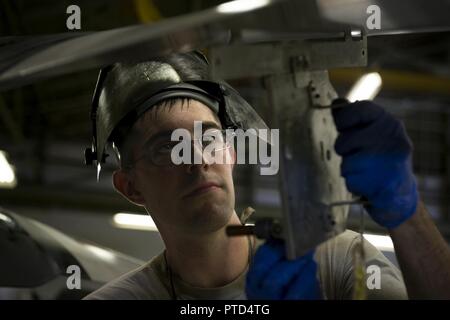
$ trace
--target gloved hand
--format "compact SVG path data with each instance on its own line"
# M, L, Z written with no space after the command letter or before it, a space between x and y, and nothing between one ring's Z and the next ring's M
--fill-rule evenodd
M284 243L280 240L269 240L259 248L255 255L247 275L246 286L247 299L268 299L272 300L289 299L302 299L306 300L321 299L321 293L319 283L316 275L317 269L317 265L313 258L313 251L302 257L292 261L286 260Z
M348 190L354 194L367 198L370 204L366 208L371 217L379 224L387 228L395 228L409 218L415 213L418 202L418 194L415 179L412 172L411 154L412 145L401 122L396 119L377 105L369 101L358 101L332 110L333 117L339 134L335 144L336 152L342 156L341 174L345 179Z

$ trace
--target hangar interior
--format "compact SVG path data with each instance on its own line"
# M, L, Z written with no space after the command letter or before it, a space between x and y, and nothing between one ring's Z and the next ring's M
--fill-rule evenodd
M3 155L0 164L7 161L16 173L14 181L0 183L0 205L3 213L12 212L21 217L31 218L53 228L78 241L104 259L123 259L124 270L119 268L118 273L148 260L163 250L164 246L157 230L148 225L141 227L121 225L115 217L118 213L146 214L143 210L124 200L114 189L111 182L112 163L105 166L97 183L95 168L84 166L83 151L91 142L90 106L98 69L89 69L56 76L0 92L0 149ZM329 69L330 81L340 96L345 96L360 76L370 72L378 72L383 82L381 89L373 100L402 120L414 145L413 163L421 197L446 240L450 242L450 31L443 30L438 32L403 33L370 36L367 43L368 62L366 67ZM225 2L217 0L162 1L158 0L108 0L88 1L76 1L82 12L82 31L99 31L145 23L151 24L166 19L203 10ZM14 36L35 36L68 32L66 26L66 9L73 1L44 0L39 2L23 0L8 1L0 1L0 50ZM234 171L238 212L248 206L254 207L258 216L273 216L280 210L281 204L277 176L259 176L257 166L242 165ZM245 78L229 81L263 117L268 108L264 101L264 88L257 79ZM386 236L386 231L366 217L365 233ZM359 230L358 208L352 208L347 225L350 229ZM392 252L389 242L379 245ZM118 256L108 256L109 249L114 250Z

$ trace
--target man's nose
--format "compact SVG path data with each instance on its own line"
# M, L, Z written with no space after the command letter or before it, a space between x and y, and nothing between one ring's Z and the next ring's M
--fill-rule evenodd
M203 147L201 143L195 140L192 144L191 163L187 165L187 169L190 174L193 170L194 170L202 168L202 169L206 170L208 169L210 165L204 154L203 149Z

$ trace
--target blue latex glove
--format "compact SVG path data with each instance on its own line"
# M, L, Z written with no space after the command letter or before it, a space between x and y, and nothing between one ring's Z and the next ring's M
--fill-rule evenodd
M395 228L409 218L415 213L418 201L418 194L415 179L412 172L411 154L412 145L401 122L396 119L377 105L369 101L358 101L332 110L334 119L339 135L335 145L336 152L342 156L341 174L345 179L348 190L354 194L365 197L370 203L366 208L371 217L379 224L387 228Z
M302 257L292 261L285 259L285 248L283 242L279 240L269 240L257 250L247 275L246 284L246 293L248 299L271 300L290 299L289 300L299 299L306 300L321 299L320 287L316 275L317 269L317 265L313 258L313 251Z

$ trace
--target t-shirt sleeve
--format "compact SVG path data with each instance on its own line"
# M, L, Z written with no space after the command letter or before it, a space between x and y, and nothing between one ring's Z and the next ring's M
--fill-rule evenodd
M315 255L319 268L319 276L323 292L326 299L352 299L354 283L353 250L360 239L360 235L352 231L347 231L342 234L334 238L319 246ZM407 294L401 273L380 251L367 241L365 240L364 245L367 273L367 282L371 288L366 287L368 299L407 299ZM379 274L379 283L376 278Z

